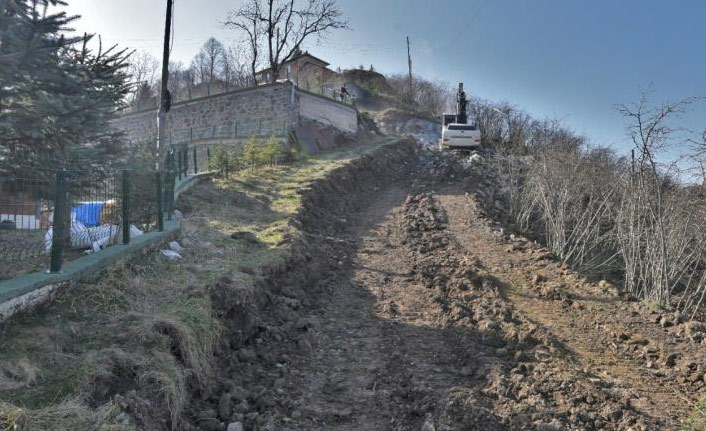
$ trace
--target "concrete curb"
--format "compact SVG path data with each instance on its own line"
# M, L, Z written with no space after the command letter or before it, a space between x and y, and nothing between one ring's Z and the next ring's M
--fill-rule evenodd
M68 283L87 279L109 266L127 258L137 251L155 247L166 242L177 235L181 227L180 222L176 221L165 221L164 231L146 233L132 239L129 245L114 245L103 250L74 260L63 264L61 273L55 274L37 272L14 278L0 283L0 322L21 311L25 311L52 299L55 292L59 287Z
M197 183L202 180L211 177L217 173L214 171L201 172L203 173L189 175L181 180L177 180L175 187L174 196L174 200L177 201L180 195L184 192L192 187Z

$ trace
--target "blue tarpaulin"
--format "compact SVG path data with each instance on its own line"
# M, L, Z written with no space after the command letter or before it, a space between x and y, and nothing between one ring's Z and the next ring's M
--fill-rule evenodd
M87 227L95 227L99 225L100 221L100 215L105 202L84 202L72 208L72 212L76 215L76 220L82 223Z

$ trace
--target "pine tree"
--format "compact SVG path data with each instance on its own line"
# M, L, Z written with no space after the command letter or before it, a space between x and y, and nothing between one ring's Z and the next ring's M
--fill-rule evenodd
M255 135L252 135L244 146L242 155L243 163L248 166L254 169L257 164L259 164L261 157L260 152L261 154L259 141Z
M272 165L275 165L282 154L282 147L280 143L273 134L270 135L263 151L265 160Z
M229 155L229 164L233 172L238 172L242 167L243 163L243 159L241 151L235 146L231 151Z
M48 160L56 167L73 159L90 157L96 159L103 158L107 154L115 154L122 146L121 134L110 128L109 121L130 90L126 70L129 53L114 47L104 50L100 44L96 52L87 47L94 36L68 37L64 34L71 22L79 17L68 17L65 12L53 12L66 3L60 0L1 0L0 5L0 100L0 156L8 160L23 160L46 168ZM16 165L0 167L4 171L20 168Z

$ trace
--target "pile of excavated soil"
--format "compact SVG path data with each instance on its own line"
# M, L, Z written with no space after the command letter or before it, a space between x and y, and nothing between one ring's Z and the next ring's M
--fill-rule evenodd
M414 113L395 108L389 108L380 112L374 113L373 118L379 130L386 134L395 135L410 135L427 146L437 146L441 136L441 127L440 123L431 120L429 116Z

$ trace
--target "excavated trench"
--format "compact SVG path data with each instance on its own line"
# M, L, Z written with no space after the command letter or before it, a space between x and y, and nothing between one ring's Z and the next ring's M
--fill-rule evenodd
M188 430L491 430L674 430L688 409L667 396L658 380L629 381L635 374L614 375L609 380L586 364L583 351L566 338L571 326L552 327L545 314L534 314L527 298L552 304L555 313L592 315L596 319L605 318L591 299L566 301L569 294L543 295L523 290L530 270L543 271L538 283L556 276L567 283L581 278L552 261L546 250L528 241L508 247L508 240L494 231L473 192L479 181L450 158L423 150L406 140L353 162L312 185L303 197L303 209L294 223L304 232L286 263L270 269L261 285L249 290L224 277L210 289L227 332L216 351L217 374L212 386L195 391L182 428Z

